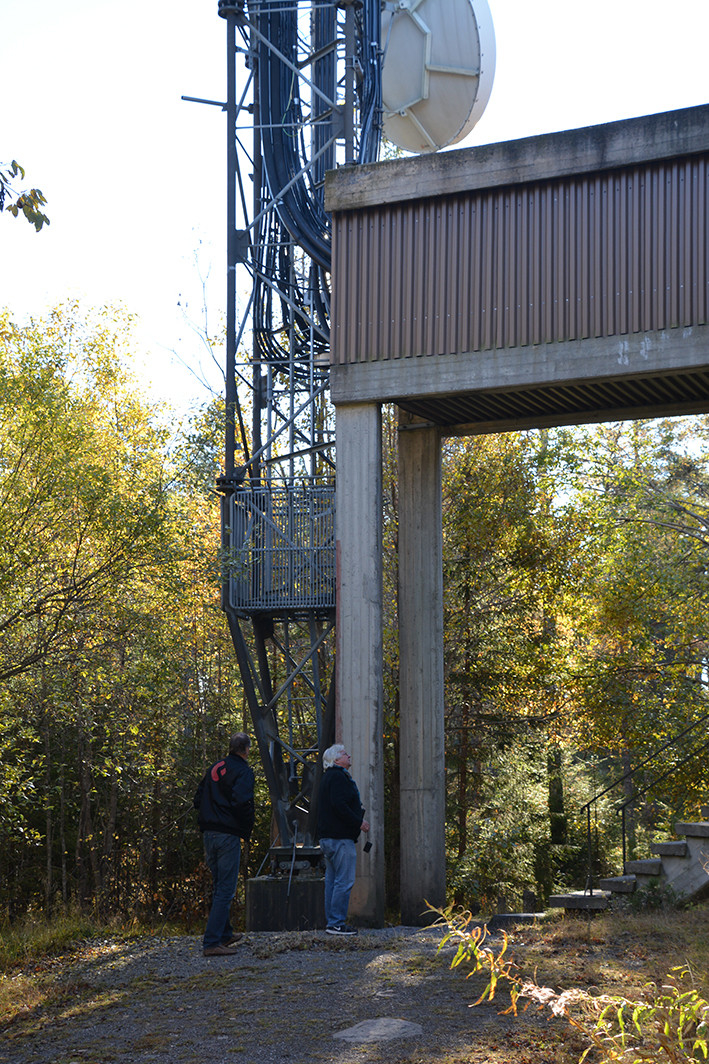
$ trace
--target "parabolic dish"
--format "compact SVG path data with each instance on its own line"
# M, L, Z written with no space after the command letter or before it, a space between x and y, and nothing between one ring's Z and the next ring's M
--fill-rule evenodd
M384 51L382 71L383 121L384 134L392 142L406 151L417 153L431 152L458 142L470 132L484 111L491 92L495 68L495 40L492 20L487 0L395 0L386 4L382 17L382 46Z

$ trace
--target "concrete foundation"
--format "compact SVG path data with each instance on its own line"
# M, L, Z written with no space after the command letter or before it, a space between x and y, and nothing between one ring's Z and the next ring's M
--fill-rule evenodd
M295 877L289 882L288 877L259 877L247 881L246 896L246 931L281 931L325 929L324 897L324 877L307 877L301 878Z

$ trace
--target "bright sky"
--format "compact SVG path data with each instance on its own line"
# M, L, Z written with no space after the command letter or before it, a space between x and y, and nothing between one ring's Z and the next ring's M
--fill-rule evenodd
M198 374L204 361L202 345L190 322L200 324L204 278L211 322L216 322L223 310L225 289L225 116L219 108L181 102L181 94L222 101L225 97L225 25L213 0L2 0L0 58L3 88L0 160L17 159L27 170L27 181L45 192L51 225L38 234L23 221L0 215L0 301L19 319L75 295L89 304L122 303L141 318L148 373L157 394L178 403L206 394L186 365ZM488 143L709 102L709 68L705 57L709 32L709 0L489 0L496 33L497 70L490 103L466 144Z

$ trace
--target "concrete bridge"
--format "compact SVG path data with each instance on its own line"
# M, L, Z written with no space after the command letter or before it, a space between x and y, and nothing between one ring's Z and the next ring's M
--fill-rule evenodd
M337 415L337 734L353 755L354 769L373 829L373 850L362 857L351 910L367 921L380 923L384 911L381 514L381 404L394 402L399 410L399 587L402 922L421 923L426 900L440 905L445 897L445 822L443 693L443 616L440 441L446 436L709 411L709 105L477 148L338 169L326 175L326 206L333 218L331 393Z

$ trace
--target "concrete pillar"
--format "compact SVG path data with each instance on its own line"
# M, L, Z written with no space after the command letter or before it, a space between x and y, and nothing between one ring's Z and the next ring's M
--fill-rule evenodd
M371 926L382 926L384 915L383 740L382 552L381 520L382 500L381 411L379 404L349 404L336 407L337 470L336 513L337 571L336 670L337 682L336 740L343 743L352 757L352 772L372 827L369 837L373 845L369 854L364 854L359 843L357 876L350 900L350 915Z
M445 804L442 541L441 450L439 430L419 424L402 411L399 423L399 599L398 603L400 686L401 904L402 923L412 926L430 921L424 914L426 901L439 907L445 903L446 889L445 860Z

